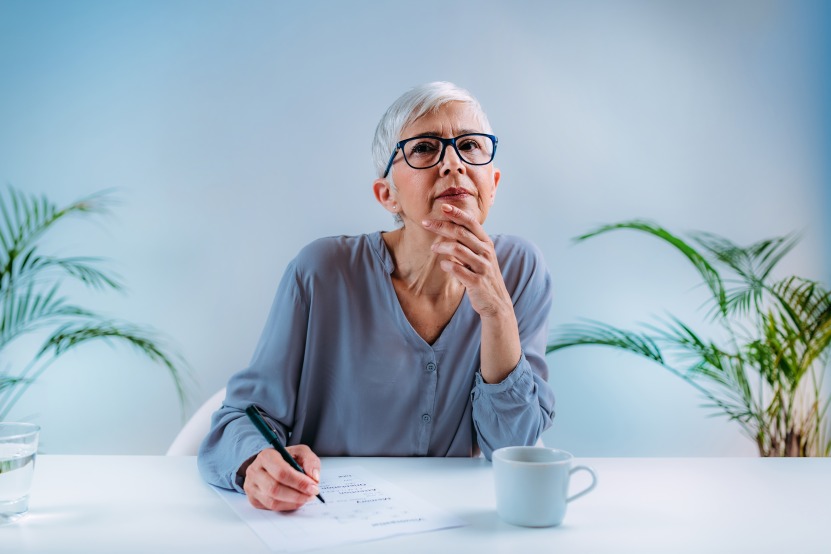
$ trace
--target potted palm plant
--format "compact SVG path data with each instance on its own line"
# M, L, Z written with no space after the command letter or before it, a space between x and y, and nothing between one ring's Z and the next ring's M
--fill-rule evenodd
M798 242L798 236L790 235L761 241L746 247L739 246L724 237L708 233L691 233L682 238L649 221L634 220L603 226L576 238L578 242L617 230L634 230L664 241L678 251L691 262L709 292L709 319L723 329L723 340L715 341L702 336L689 325L672 316L636 331L621 329L598 321L588 321L562 327L555 332L547 348L548 353L579 345L607 346L633 353L652 361L689 383L707 400L705 406L739 424L745 434L754 441L761 456L828 456L831 452L827 415L829 402L823 390L823 378L827 369L831 340L831 292L818 282L796 276L774 279L771 275L775 266Z
M46 198L28 195L10 187L4 193L0 192L0 323L0 396L0 421L5 419L12 408L31 385L62 355L80 345L93 341L122 342L133 346L137 352L166 368L172 377L182 407L184 406L183 361L164 347L158 334L147 328L111 318L72 303L61 291L64 280L73 280L97 290L122 290L122 285L114 275L103 268L102 259L89 257L59 257L43 253L39 242L45 233L62 220L75 216L108 212L113 200L111 193L106 191L82 199L60 208ZM30 361L17 368L8 364L2 354L11 342L35 331L47 335Z

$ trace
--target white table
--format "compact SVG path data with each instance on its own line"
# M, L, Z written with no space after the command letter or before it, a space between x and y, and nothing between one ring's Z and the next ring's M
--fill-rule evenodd
M502 523L496 516L490 463L482 459L378 458L324 458L324 469L358 464L457 514L471 524L465 527L344 546L333 551L359 553L383 552L526 553L534 552L741 553L791 552L801 554L831 552L831 459L679 458L649 459L619 458L580 459L598 470L598 489L571 504L563 526L545 529L525 529ZM11 526L0 527L0 552L73 552L93 553L148 552L259 553L269 549L199 477L194 457L130 456L71 456L45 455L38 457L29 514ZM582 486L578 473L572 486Z

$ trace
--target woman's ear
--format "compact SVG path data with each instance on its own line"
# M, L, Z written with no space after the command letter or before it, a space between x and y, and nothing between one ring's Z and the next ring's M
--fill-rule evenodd
M401 210L397 202L395 191L392 187L390 182L385 178L378 178L373 183L373 190L376 200L390 212L396 214Z
M498 168L494 168L493 173L494 186L491 192L490 199L490 205L492 206L495 200L495 197L501 176L501 172Z

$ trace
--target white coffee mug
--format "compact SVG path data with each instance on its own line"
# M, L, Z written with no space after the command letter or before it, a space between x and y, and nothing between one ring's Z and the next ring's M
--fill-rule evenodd
M532 527L545 527L559 525L564 519L567 504L593 490L597 483L597 477L593 469L587 466L572 466L573 455L565 451L549 448L529 446L516 446L498 449L492 454L497 506L497 511L501 519L510 524ZM587 488L568 497L570 475L578 471L586 471L592 475L592 482Z

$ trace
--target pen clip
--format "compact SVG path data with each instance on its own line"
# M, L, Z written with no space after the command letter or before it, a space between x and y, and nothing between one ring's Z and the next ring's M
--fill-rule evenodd
M262 420L262 421L275 436L279 436L276 429L274 427L269 421L266 416L265 412L255 404L252 404L251 407L255 410Z

